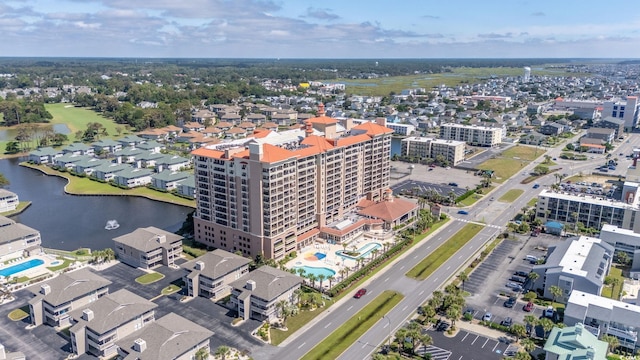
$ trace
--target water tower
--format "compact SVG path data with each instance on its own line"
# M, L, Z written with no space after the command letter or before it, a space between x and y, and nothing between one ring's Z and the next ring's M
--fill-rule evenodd
M531 68L529 67L524 67L524 69L523 82L526 83L530 81L531 72Z

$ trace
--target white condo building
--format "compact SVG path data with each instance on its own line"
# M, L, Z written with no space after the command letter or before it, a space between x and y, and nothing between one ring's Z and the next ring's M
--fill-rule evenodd
M462 141L470 145L477 146L495 147L499 145L505 135L504 127L492 127L472 125L467 125L452 123L448 123L440 125L440 139Z

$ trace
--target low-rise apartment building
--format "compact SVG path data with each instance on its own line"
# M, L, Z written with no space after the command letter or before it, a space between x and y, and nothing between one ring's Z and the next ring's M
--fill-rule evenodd
M116 342L147 326L155 320L155 312L156 304L125 289L121 289L111 294L105 295L98 300L84 307L74 310L69 313L72 325L70 329L70 340L73 353L78 356L87 353L103 358L111 358L118 353Z
M579 323L583 323L586 330L598 337L605 335L611 335L618 338L620 345L630 350L634 351L640 347L638 340L638 330L640 330L640 306L627 303L576 290L570 295L564 314L564 323L569 326Z
M615 139L616 139L615 134L615 129L607 128L599 128L596 127L588 129L585 135L586 138L602 140L606 143L612 144Z
M196 355L201 349L205 349L206 353L210 353L210 338L213 332L189 320L174 313L170 313L146 326L141 330L121 339L116 342L119 356L123 359L150 360L184 360L197 359Z
M22 224L16 222L4 216L0 216L0 261L4 261L39 252L41 248L41 237L39 231Z
M491 127L472 125L467 125L452 123L445 123L440 126L440 138L446 140L452 140L463 141L470 145L476 146L495 147L500 145L505 134L503 127Z
M572 224L565 227L570 228L579 221L586 227L600 229L604 223L640 232L640 225L638 199L637 184L625 181L623 189L623 195L628 201L621 201L597 195L564 192L545 189L539 194L536 206L536 217L544 223L551 221L567 224Z
M18 195L12 192L5 189L0 188L0 213L16 210L19 204L19 199Z
M276 305L279 301L285 301L293 303L295 290L299 289L302 283L302 278L285 271L266 266L263 266L253 271L252 271L230 284L232 288L230 303L232 308L236 310L239 318L246 319L253 319L270 322L276 320L278 316Z
M548 249L548 253L545 263L533 267L532 271L539 275L532 288L542 288L544 298L554 298L560 302L566 302L573 290L577 290L597 295L601 293L604 283L604 279L608 275L613 257L614 247L599 239L585 236L567 239ZM562 294L556 297L551 292L551 286L557 286L562 290Z
M600 238L614 247L616 252L620 251L626 253L631 262L631 267L629 277L638 280L640 277L640 234L628 229L623 229L613 225L608 224L604 224L600 232Z
M130 233L114 238L116 256L122 262L134 267L146 269L151 269L162 265L169 266L174 266L176 259L180 258L182 251L182 237L158 228L152 227L139 228Z
M230 294L232 289L229 284L243 276L249 272L249 267L250 259L228 252L221 249L216 249L186 263L181 266L188 272L183 278L185 285L185 294L192 297L201 296L217 300Z
M554 327L548 337L543 349L545 352L545 360L605 360L609 346L606 342L598 340L597 337L586 330L584 324L578 323L573 326L564 328Z
M108 293L108 287L112 282L96 274L85 268L77 271L64 273L42 284L29 288L34 296L29 302L31 325L38 326L44 323L56 327L64 327L71 325L69 314L72 311L83 307L97 300Z
M401 154L405 156L423 159L424 158L437 159L441 159L449 164L453 166L457 165L464 160L465 142L452 140L436 139L421 137L409 137L402 140L401 144Z

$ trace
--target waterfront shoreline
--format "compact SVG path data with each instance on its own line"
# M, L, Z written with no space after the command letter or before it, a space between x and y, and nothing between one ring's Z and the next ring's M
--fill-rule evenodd
M39 171L48 176L53 176L65 179L67 180L67 184L63 188L64 193L67 194L77 196L129 196L145 198L149 200L187 207L195 209L196 205L194 199L192 204L188 202L191 201L185 198L184 201L175 201L146 194L141 194L127 193L125 192L136 189L127 190L121 189L122 193L107 193L98 191L94 192L77 192L69 190L69 187L75 179L73 175L60 173L49 168L44 165L37 165L26 162L22 162L18 165ZM111 187L108 183L103 185ZM92 180L86 179L90 181Z

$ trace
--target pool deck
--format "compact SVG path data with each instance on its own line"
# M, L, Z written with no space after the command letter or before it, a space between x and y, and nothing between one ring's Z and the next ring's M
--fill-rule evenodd
M356 270L358 265L356 260L342 257L335 253L339 250L345 250L344 246L340 244L331 244L317 242L313 245L305 248L301 250L297 257L289 261L285 265L286 268L292 268L300 266L319 267L323 267L331 269L336 272L334 284L342 280L342 276L340 270L346 267L350 269L349 273ZM354 245L358 250L370 243L377 243L381 244L394 242L392 238L386 240L376 239L366 240L364 236L361 236L348 243L346 250L352 250ZM317 252L327 255L324 259L320 260L314 259ZM323 284L323 288L328 288L328 281ZM371 253L366 256L367 260L372 257ZM382 252L382 247L379 251Z
M5 269L15 265L23 263L33 259L41 259L45 263L32 268L21 271L14 274L10 276L10 278L27 276L25 277L33 278L47 274L52 273L46 268L57 265L56 261L58 261L54 255L50 255L42 253L40 254L25 258L23 258L10 264L2 265L1 264L0 269Z

